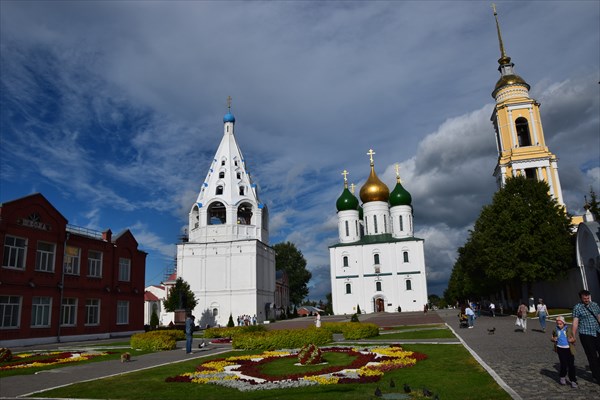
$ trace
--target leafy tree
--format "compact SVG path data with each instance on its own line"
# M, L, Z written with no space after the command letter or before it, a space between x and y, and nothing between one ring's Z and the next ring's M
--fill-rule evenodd
M505 186L496 193L491 204L484 207L465 245L459 249L459 256L453 269L446 295L446 299L451 305L458 299L489 294L506 284L515 287L524 283L528 285L528 290L532 282L558 279L564 277L574 254L570 221L564 209L548 194L549 188L545 182L527 179L523 177L508 178Z
M327 302L324 309L327 314L332 315L333 315L332 294L330 291L326 296L326 300Z
M156 329L156 328L159 324L159 318L156 312L156 310L153 310L150 320L150 326L152 329Z
M586 198L586 204L593 216L596 221L600 221L600 206L598 202L596 194L590 186L590 199L588 202Z
M235 326L231 312L229 318L227 325L227 327L230 327L231 328Z
M172 312L179 309L192 310L196 307L197 301L194 294L191 290L189 284L180 277L176 281L174 286L171 289L164 303L164 306L167 311Z
M308 289L307 284L313 275L306 268L307 263L300 250L298 250L294 244L290 242L276 244L273 247L276 253L276 270L280 270L285 271L288 277L289 283L290 300L291 304L297 305L301 303L304 298L308 295Z

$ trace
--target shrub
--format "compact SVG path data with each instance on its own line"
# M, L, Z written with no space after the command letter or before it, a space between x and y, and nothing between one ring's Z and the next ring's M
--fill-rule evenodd
M185 335L183 331L179 330L163 330L159 331L152 331L138 334L134 334L131 338L130 344L132 348L147 351L154 351L171 350L176 348L176 341L185 339Z
M354 340L368 338L380 335L379 334L379 328L377 325L370 323L347 323L346 327L342 332L346 340Z
M358 316L355 312L355 314L353 314L351 318L351 322L359 322Z
M357 309L356 313L359 314L361 314L360 304L359 306L357 303Z
M379 329L377 325L369 323L338 322L325 322L323 325L323 329L330 331L332 334L337 333L343 334L345 339L362 339L377 336L379 335Z
M209 328L204 331L204 338L232 338L239 334L244 333L258 332L262 332L266 331L266 327L263 325L250 325L246 326L225 327L221 328Z
M10 349L6 348L0 348L0 362L4 362L11 361L12 357L12 353Z
M227 325L227 327L229 327L230 328L235 326L231 312L229 318Z
M324 329L318 329L314 327L294 330L281 330L260 332L248 333L241 333L233 337L232 345L234 349L263 350L288 349L300 348L308 344L323 345L332 341L332 335L331 331Z

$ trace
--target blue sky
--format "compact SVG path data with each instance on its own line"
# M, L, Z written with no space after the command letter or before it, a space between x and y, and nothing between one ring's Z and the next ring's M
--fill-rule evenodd
M328 245L337 242L335 203L343 188L342 169L350 171L349 180L360 187L369 174L368 149L374 148L377 175L393 189L395 163L399 163L404 186L413 196L415 235L425 239L429 292L442 295L457 253L483 206L489 203L496 188L492 173L498 157L490 118L500 52L490 3L475 1L283 2L0 1L0 202L42 192L72 224L99 230L131 230L147 255L146 284L158 284L172 263L177 241L221 137L227 96L232 96L237 139L262 200L270 207L271 244L291 240L303 253L314 276L309 285L311 299L323 299L330 290ZM596 1L497 1L506 52L515 64L515 71L531 85L530 95L541 103L542 121L548 147L557 155L564 198L570 213L582 213L583 199L591 187L600 194L600 3Z

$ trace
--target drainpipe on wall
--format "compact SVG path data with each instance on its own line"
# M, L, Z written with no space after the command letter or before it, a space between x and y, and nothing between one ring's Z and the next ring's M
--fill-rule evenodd
M57 342L60 343L61 341L61 325L62 321L63 313L62 305L64 297L64 286L65 270L66 252L67 242L70 236L70 232L67 232L66 235L63 248L63 259L61 277L61 281L59 284L60 295L59 312L59 316L57 332Z

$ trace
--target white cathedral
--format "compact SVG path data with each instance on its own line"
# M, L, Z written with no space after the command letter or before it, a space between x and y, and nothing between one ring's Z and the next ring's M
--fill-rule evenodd
M370 149L370 176L360 190L361 207L358 200L348 188L347 171L343 171L344 179L344 189L336 204L338 219L339 243L330 246L330 267L333 308L334 314L353 314L359 309L364 313L410 311L421 311L428 302L424 252L424 240L413 237L413 221L412 198L409 192L403 187L397 170L397 183L392 192L376 175L373 158L374 152Z
M276 276L274 251L269 245L268 211L266 205L260 202L256 188L246 170L245 161L234 136L235 118L230 110L224 117L224 130L222 139L211 164L196 201L192 206L189 214L188 241L177 244L177 275L189 284L199 303L192 312L196 317L196 322L201 324L203 319L210 321L215 325L226 326L231 314L234 320L241 315L255 316L260 324L269 318L273 308Z

